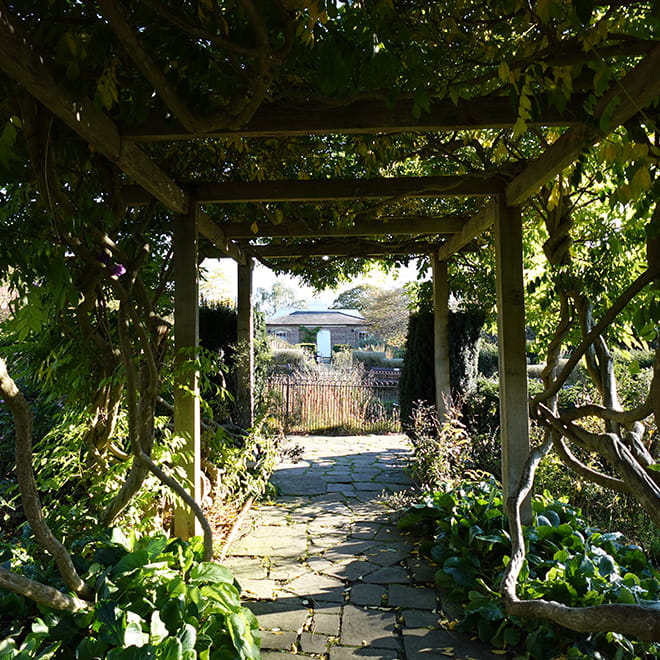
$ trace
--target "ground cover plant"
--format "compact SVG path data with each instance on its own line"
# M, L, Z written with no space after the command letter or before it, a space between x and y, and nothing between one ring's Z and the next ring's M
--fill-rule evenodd
M145 660L151 659L176 660L256 660L260 657L257 620L251 612L240 604L238 586L229 570L215 563L203 561L203 545L199 539L186 542L161 535L148 536L126 535L114 528L100 537L81 539L77 544L76 562L84 579L95 587L95 602L83 603L75 610L57 610L41 607L11 592L0 591L0 659L54 658ZM20 565L22 573L35 577L35 571L43 583L58 586L59 578L53 571L44 572L24 557L32 547L18 544L0 546L0 559L4 565Z
M194 334L196 265L206 256L232 256L246 273L254 255L319 287L365 270L368 256L381 255L388 266L407 261L411 255L445 255L452 300L477 302L488 311L494 299L492 224L523 218L530 323L544 342L543 390L532 401L531 414L547 435L543 442L577 472L636 500L659 523L660 482L649 420L660 415L660 368L656 370L643 405L633 406L618 396L610 351L615 342L657 345L659 236L657 102L660 92L657 2L475 0L429 3L416 0L199 0L183 3L172 0L2 0L0 8L0 279L9 281L16 296L18 343L48 338L32 376L50 399L87 423L59 457L64 465L84 465L82 484L70 491L83 530L99 500L86 496L108 472L117 477L103 492L101 527L117 524L132 506L138 519L147 512L141 499L148 478L185 498L182 475L170 470L171 447L155 413L166 404L163 374L182 367L176 381L195 392L194 349L171 355L173 315ZM56 558L63 578L80 599L91 590L69 561L75 534L58 543L32 514L29 526ZM599 399L564 411L554 398L581 359L596 387ZM23 410L16 428L18 474L25 477L31 466L29 422ZM336 180L347 192L332 199L301 192ZM14 375L20 345L3 351L0 366ZM531 616L540 611L519 599L508 591L507 607ZM228 199L208 187L224 189L246 185L251 194ZM31 481L21 503L34 514L40 510ZM284 180L297 190L251 199ZM640 607L636 612L660 626L657 609ZM175 315L175 288L188 309ZM636 617L622 617L611 629L627 628ZM424 217L428 234L410 230ZM508 513L513 526L519 522L515 506ZM564 367L557 359L570 348ZM208 532L204 552L213 552Z
M601 660L658 657L660 644L644 642L611 632L585 633L573 632L552 622L507 615L504 599L500 591L502 577L511 557L511 538L505 524L501 486L493 477L439 487L422 502L413 506L400 519L399 528L419 537L420 549L437 568L435 579L445 599L460 606L462 612L455 629L475 634L496 648L539 660L554 658L595 658ZM660 609L660 573L640 547L627 541L623 534L590 527L581 516L581 512L563 500L557 500L546 492L533 499L534 522L525 528L526 560L520 576L518 587L521 598L533 600L541 598L560 602L573 607L584 607L607 604L638 604Z

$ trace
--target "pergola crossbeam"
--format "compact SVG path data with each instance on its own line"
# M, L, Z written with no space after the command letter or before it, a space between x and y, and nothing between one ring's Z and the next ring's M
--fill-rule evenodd
M193 194L197 203L300 202L367 200L406 197L410 198L456 196L485 196L497 194L504 189L504 180L501 176L471 175L459 176L391 177L364 179L287 180L277 181L210 183L198 184Z
M307 256L337 256L370 258L371 257L384 257L400 255L417 256L432 253L438 249L438 243L407 242L403 243L382 243L374 241L358 240L353 239L349 240L334 239L330 241L318 241L306 244L302 243L287 245L255 245L241 244L245 253L260 258L291 258Z
M660 45L658 45L639 63L620 80L615 82L608 93L599 102L596 109L594 123L602 119L602 126L587 127L583 124L571 128L545 150L541 156L531 163L506 186L506 202L508 206L520 205L548 181L567 167L577 159L582 151L615 128L624 123L660 96Z
M517 111L507 97L461 100L457 104L444 100L431 102L429 110L415 114L413 101L409 99L398 100L392 107L384 100L361 100L342 106L313 103L296 104L279 102L265 104L258 109L250 121L242 128L233 130L227 129L203 133L189 133L176 121L165 122L155 121L125 129L122 135L125 139L140 142L177 141L198 138L240 137L255 138L282 137L307 135L383 133L470 130L482 128L505 129L512 128L517 118ZM546 109L536 118L529 122L534 126L569 126L575 124L581 113L582 99L577 99L562 114L545 103Z
M389 236L412 235L450 235L462 230L467 218L461 216L433 217L409 217L393 216L363 221L358 218L354 225L348 227L314 226L302 221L284 221L277 225L267 222L254 222L226 223L218 224L226 237L232 239L278 238L319 238L341 236Z

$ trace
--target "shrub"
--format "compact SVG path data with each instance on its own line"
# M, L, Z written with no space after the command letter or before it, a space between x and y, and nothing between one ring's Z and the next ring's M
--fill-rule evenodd
M503 571L511 551L509 535L505 528L501 488L493 478L485 481L463 483L456 487L441 487L423 502L411 508L401 519L399 525L402 530L422 535L421 549L437 566L436 581L449 601L461 604L462 615L455 629L476 634L485 642L537 660L544 660L560 656L574 658L601 658L654 657L660 652L660 644L644 643L609 633L581 634L562 628L551 622L507 616L498 590ZM606 603L631 603L657 599L660 591L660 575L639 547L629 543L619 532L605 533L584 524L579 511L562 500L556 500L546 493L533 499L534 523L526 528L527 562L520 579L519 596L524 599L543 598L562 602L570 606L585 606Z
M489 378L496 374L498 370L499 356L499 349L496 343L482 337L479 345L478 360L478 374L484 377Z
M433 314L427 311L410 315L405 355L400 382L401 418L404 428L410 425L413 402L422 400L430 404L435 404L434 341L434 323ZM450 313L448 322L451 395L455 403L459 403L472 392L476 384L477 372L477 350L481 328L484 321L484 314L478 311L459 311Z
M333 355L334 353L345 352L349 352L353 350L351 346L348 344L337 344L333 345L332 349Z
M460 413L453 406L447 413L442 424L438 420L435 407L425 405L422 401L413 406L412 431L410 435L413 446L413 454L410 460L411 476L425 488L432 489L446 483L453 483L461 477L469 465L469 446L470 440L460 419Z
M75 658L82 660L97 658L136 660L147 658L207 658L253 660L260 658L257 619L251 612L240 604L238 587L230 571L215 563L201 561L202 540L194 539L188 543L162 535L138 538L114 530L99 540L86 540L77 562L86 566L86 581L96 585L96 599L91 610L74 614L38 608L32 603L13 593L0 591L0 658ZM1 560L16 560L17 550L5 547L0 553ZM24 566L24 571L29 574L31 566Z
M273 365L283 366L288 365L293 369L298 369L309 363L311 359L309 354L310 353L299 348L289 348L285 349L275 349L272 354L271 363Z
M384 367L388 360L384 351L353 351L353 360L362 364L365 368L380 367Z

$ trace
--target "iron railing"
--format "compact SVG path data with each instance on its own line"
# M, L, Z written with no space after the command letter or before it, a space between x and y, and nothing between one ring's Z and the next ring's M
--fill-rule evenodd
M344 432L351 433L367 432L374 433L400 431L398 378L393 377L380 378L375 374L368 374L362 379L343 378L339 375L330 373L326 374L303 375L294 373L287 374L274 374L269 377L268 384L273 414L281 421L286 433Z

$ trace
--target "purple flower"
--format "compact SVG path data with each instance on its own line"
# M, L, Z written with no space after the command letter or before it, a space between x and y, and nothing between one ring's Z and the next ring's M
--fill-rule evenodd
M112 277L119 277L126 273L126 268L121 264L112 264L108 268Z

